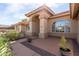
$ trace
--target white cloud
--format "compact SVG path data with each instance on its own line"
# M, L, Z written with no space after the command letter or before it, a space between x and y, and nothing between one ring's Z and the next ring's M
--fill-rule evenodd
M29 3L10 3L10 4L8 4L7 8L6 8L6 10L3 12L5 16L0 16L1 20L4 20L8 22L10 22L10 21L8 21L8 18L9 20L12 20L11 24L12 22L21 21L19 19L27 18L24 15L25 13L22 13L18 11L22 9L28 8L26 7ZM40 4L39 1L35 2L36 4L38 4L38 5L36 5L38 7L44 4L45 4L50 7L50 8L53 7L53 8L59 7L60 5L62 5L62 4L51 3L51 2L41 2ZM30 4L31 4L31 2L34 4L31 0ZM12 12L13 14L11 14ZM42 1L42 0L39 0ZM28 1L27 1L28 2ZM31 6L30 6L31 7ZM34 7L34 6L33 6ZM26 11L27 12L27 11ZM11 14L11 15L10 14Z
M79 1L77 0L1 0L0 2L5 3L3 2L7 3L5 2L12 3L44 3L48 2L53 3L75 3L73 2L78 3Z
M15 14L12 16L17 19L23 19L27 17L22 13L21 14L19 13Z
M0 21L1 25L3 21L3 24L5 20L5 22L9 22L9 24L19 21L21 21L19 20L25 18L24 13L20 13L19 10L23 9L21 8L27 8L25 6L28 4L23 4L21 3L19 4L20 3L16 4L11 3L13 4L8 4L8 6L7 6L5 11L4 11L2 16L0 13Z
M30 3L11 3L13 4L10 3L5 12L6 13L8 13L8 10L10 14L11 13L17 12L21 9L26 7L25 6L29 4ZM55 8L63 4L52 3L50 2L40 2L42 3L36 2L37 5L38 3L38 7L44 4L45 4L49 7L55 7Z
M8 18L9 17L4 16L0 16L0 20L4 20Z
M18 13L19 10L24 8L28 8L24 6L26 6L30 3L11 3L13 4L10 3L8 7L7 7L5 12L3 12L7 14L12 13ZM46 3L44 2L40 3L36 2L38 4L37 7L41 6L41 5L45 4L49 7L51 7L55 8L63 4L59 4L47 2Z
M63 5L63 3L46 3L46 5L50 7L51 9L51 7L56 8L60 6L61 5Z
M18 11L26 6L26 4L20 4L22 3L14 4L16 3L12 4L8 4L10 5L7 7L5 12L14 13L14 12L18 12Z

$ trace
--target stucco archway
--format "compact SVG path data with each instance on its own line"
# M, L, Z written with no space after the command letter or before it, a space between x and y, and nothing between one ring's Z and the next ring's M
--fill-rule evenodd
M39 16L37 15L35 16L33 16L32 19L32 35L35 36L39 36L40 28L40 23Z

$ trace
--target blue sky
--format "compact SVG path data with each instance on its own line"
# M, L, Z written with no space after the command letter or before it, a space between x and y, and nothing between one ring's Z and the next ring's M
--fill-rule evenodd
M37 8L42 5L43 5L43 3L39 4L40 3L23 3L25 4L21 3L0 3L0 24L7 25L15 24L16 23L20 21L25 18L26 18L24 14L25 14ZM52 9L55 13L59 13L64 11L69 10L69 4L67 3L57 3L59 4L55 3L46 3L46 5Z

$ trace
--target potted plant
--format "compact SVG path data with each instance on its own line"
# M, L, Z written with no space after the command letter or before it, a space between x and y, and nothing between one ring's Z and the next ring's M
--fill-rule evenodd
M32 37L27 35L26 38L27 36L27 42L31 43L33 38Z
M28 38L27 41L27 42L31 43L32 42L32 38Z
M67 41L64 36L61 37L60 46L60 52L62 56L69 56L71 54L71 50L69 48L67 44Z

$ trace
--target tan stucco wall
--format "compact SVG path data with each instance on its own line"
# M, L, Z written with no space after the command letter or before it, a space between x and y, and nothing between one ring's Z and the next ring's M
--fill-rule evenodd
M67 38L77 38L77 20L73 19L70 18L70 14L59 17L56 17L56 18L50 18L50 19L47 19L47 18L42 18L42 17L44 17L44 16L41 17L41 18L38 17L38 18L37 17L32 18L32 21L30 22L31 24L30 24L30 30L28 31L29 32L29 34L34 34L34 33L40 34L41 36L44 36L42 34L46 35L45 34L51 35L51 36L58 36L59 37L63 36L61 35L62 33L60 33L59 32L57 33L57 32L52 32L52 25L55 21L64 19L64 20L67 20L71 22L71 25L70 26L71 26L70 31L69 33L64 33L64 34ZM43 16L43 13L42 13ZM43 24L43 23L45 23ZM43 21L44 20L44 21ZM39 24L39 25L38 25ZM41 33L41 34L40 33Z
M20 32L21 32L21 26L19 25L15 25L15 31Z
M30 24L30 30L28 32L33 35L36 33L38 35L40 36L38 37L42 37L42 38L46 36L47 31L48 32L47 28L48 30L47 23L48 17L52 14L48 13L49 12L45 10L41 10L35 14L31 15L30 18L31 19Z
M52 25L55 21L60 20L64 20L62 19L67 20L71 22L70 28L70 32L68 33L64 33L64 35L68 38L77 38L77 22L78 24L77 20L73 19L70 18L70 12L61 13L57 15L53 15L48 12L47 10L43 9L39 11L38 11L35 13L30 15L29 17L31 20L29 24L30 24L29 27L30 25L30 30L28 31L30 35L32 35L36 33L37 34L39 34L39 37L45 37L45 35L57 36L61 37L62 35L61 34L63 33L56 32L52 32ZM38 17L37 18L37 16L38 16ZM53 16L54 16L54 17L53 18ZM39 20L38 21L38 19L39 19ZM39 25L38 26L38 24L39 24Z
M51 15L51 14L47 12L49 11L44 10L42 12L41 11L39 15L41 16L39 16L40 22L40 30L39 37L44 38L48 37L48 19Z
M77 29L77 41L79 45L79 13L77 19L78 20Z
M65 15L65 16L54 18L49 19L48 24L49 24L48 27L48 31L49 35L54 36L60 36L58 37L63 36L61 34L63 33L59 32L52 32L52 25L55 21L65 19L63 20L67 20L71 22L71 23L70 27L71 25L70 32L68 33L64 33L64 35L68 38L77 38L77 21L70 18L70 15Z
M31 28L27 31L27 34L32 36L33 35L39 35L40 27L40 21L38 16L36 15L34 15L30 17L29 27Z
M15 31L20 32L22 31L27 32L26 26L19 25L15 25Z

